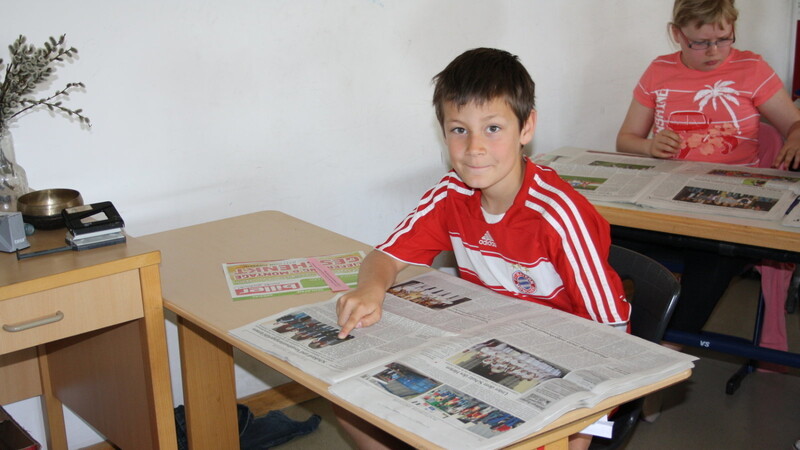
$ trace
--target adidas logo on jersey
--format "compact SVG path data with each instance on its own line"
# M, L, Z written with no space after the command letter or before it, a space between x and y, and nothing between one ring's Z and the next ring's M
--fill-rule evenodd
M494 240L488 231L487 231L479 241L479 244L493 247L497 247L497 246Z

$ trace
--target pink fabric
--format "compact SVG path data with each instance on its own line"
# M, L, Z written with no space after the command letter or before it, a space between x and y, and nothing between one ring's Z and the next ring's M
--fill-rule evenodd
M680 61L680 52L661 56L655 59L644 73L634 91L634 98L645 107L654 109L654 134L666 128L677 132L683 137L683 144L678 159L741 165L755 165L758 159L758 135L760 114L757 108L782 88L782 82L771 67L757 54L732 48L727 60L715 70L706 72L689 69Z
M759 129L758 137L759 147L759 159L758 168L771 168L773 162L777 156L784 142L783 138L779 131L773 126L767 123L761 122ZM786 170L785 162L778 169Z
M765 299L765 307L761 338L759 345L767 348L786 351L788 347L786 332L785 313L785 306L795 264L787 263L781 263L769 260L764 260L756 267L761 274L761 289ZM758 167L769 168L783 144L783 138L776 128L766 123L761 123L759 133L760 159Z
M785 317L785 306L794 268L794 264L784 263L768 260L764 260L756 267L761 274L761 287L765 302L763 325L759 345L763 347L777 350L788 351Z

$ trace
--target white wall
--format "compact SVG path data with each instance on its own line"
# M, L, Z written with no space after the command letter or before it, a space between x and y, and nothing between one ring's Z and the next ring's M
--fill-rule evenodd
M68 187L80 190L86 202L112 200L125 218L129 234L136 236L261 210L276 209L370 244L381 240L446 168L442 154L443 145L430 102L432 77L463 50L480 46L500 47L519 55L537 83L539 122L532 149L540 154L567 145L613 150L615 135L627 109L634 84L652 58L674 50L665 31L673 3L668 0L529 0L507 1L455 0L232 0L225 2L187 0L126 2L102 0L72 2L46 0L33 2L3 1L0 16L0 45L3 49L21 33L39 45L49 36L67 33L67 42L80 50L78 61L60 67L48 93L71 81L84 81L87 91L71 96L70 106L83 108L94 124L90 130L43 111L23 117L13 130L17 157L33 188ZM792 0L738 0L737 46L763 54L786 83L790 79ZM35 401L13 406L29 428L40 427ZM70 424L70 438L76 446L95 438L79 425ZM250 393L262 385L239 370L240 394ZM171 354L175 357L174 325L168 324ZM175 366L176 403L182 402ZM274 383L259 369L256 377Z

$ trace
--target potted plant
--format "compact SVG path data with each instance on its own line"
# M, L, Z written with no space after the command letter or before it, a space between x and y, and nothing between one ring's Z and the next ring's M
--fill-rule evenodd
M6 64L0 58L0 126L0 211L16 211L16 198L29 191L25 172L15 161L9 125L20 117L29 112L43 108L76 119L82 124L90 126L90 119L83 114L81 109L72 109L62 104L62 99L69 96L70 92L85 87L83 83L77 82L67 83L65 87L46 97L38 99L32 96L39 86L47 81L54 72L58 64L66 61L71 63L78 51L75 47L67 47L64 34L58 39L51 37L40 48L28 43L25 36L21 35L9 47L10 61Z

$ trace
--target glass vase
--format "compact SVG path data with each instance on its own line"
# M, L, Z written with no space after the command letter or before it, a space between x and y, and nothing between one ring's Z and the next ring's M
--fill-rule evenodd
M10 131L4 127L0 127L0 212L12 212L17 211L17 198L22 195L30 191L25 171L22 167L16 164L13 143Z

